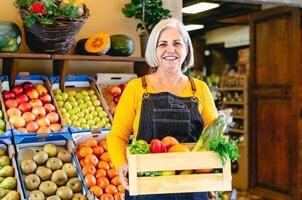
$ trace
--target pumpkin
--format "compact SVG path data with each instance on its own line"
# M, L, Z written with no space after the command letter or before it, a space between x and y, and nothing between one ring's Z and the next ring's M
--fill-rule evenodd
M81 40L77 41L75 49L75 53L81 55L94 55L90 53L85 50L85 44L88 39L89 38L85 38L83 39L79 39Z
M113 56L128 56L132 54L135 50L135 45L134 40L130 37L126 35L122 34L118 34L114 35L111 35L110 37L111 43L111 47L108 53L106 54Z
M89 39L85 42L84 47L85 51L86 51L93 54L97 54L101 55L107 53L107 52L110 48L110 35L106 33L99 33L87 38Z
M0 52L5 52L12 53L17 52L21 44L21 32L19 28L15 23L8 21L4 21L0 20Z

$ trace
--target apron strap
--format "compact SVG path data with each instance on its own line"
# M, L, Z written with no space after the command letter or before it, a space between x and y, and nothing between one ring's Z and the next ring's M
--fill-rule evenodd
M145 91L143 95L144 100L145 99L149 98L149 93L147 91L147 85L146 76L142 76L141 80L142 78L142 86Z
M196 96L196 86L194 81L192 77L190 76L188 76L190 82L193 95L192 100L192 101L197 102L198 100L198 98Z

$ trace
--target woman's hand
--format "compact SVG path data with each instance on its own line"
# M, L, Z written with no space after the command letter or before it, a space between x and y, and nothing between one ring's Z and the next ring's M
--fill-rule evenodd
M124 187L127 190L129 190L129 184L127 176L128 172L128 164L122 164L119 168L119 169L118 173L120 182Z

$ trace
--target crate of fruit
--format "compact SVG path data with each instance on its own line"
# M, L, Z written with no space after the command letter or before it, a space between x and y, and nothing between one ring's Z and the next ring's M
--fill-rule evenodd
M130 80L137 77L137 75L135 74L125 74L105 73L98 73L97 76L97 85L102 96L106 102L109 108L111 114L114 116L115 109L117 105L121 95L127 84Z
M78 159L81 167L83 176L87 187L94 195L98 199L125 199L125 190L121 184L116 170L113 166L107 151L106 140L106 136L108 132L105 131L101 133L97 133L85 132L77 134L73 134L72 136L77 148L76 153Z
M1 179L0 188L0 199L5 200L18 200L23 198L20 198L20 194L22 194L22 188L19 179L19 173L17 169L17 165L15 157L15 150L10 137L7 137L3 136L0 141L0 181Z
M89 132L92 129L100 129L104 131L111 129L112 117L107 106L105 101L102 98L97 88L95 79L93 77L86 75L68 75L65 81L64 91L60 90L59 87L60 77L56 77L56 78L52 86L52 89L54 94L54 98L59 108L61 114L71 133Z
M14 141L16 146L17 154L16 153L17 165L20 176L20 180L23 192L22 194L23 198L27 200L52 198L53 199L87 199L92 200L93 196L88 192L87 194L87 188L85 187L78 163L73 153L74 149L74 144L72 141L71 135L65 134L58 134L45 137L38 137L37 135L33 135L15 138Z
M129 191L130 195L156 194L173 193L201 192L212 191L228 191L232 189L231 182L232 178L231 173L231 164L229 158L224 166L216 153L211 151L192 152L188 151L193 147L193 144L179 144L174 149L164 153L154 153L138 155L136 154L131 154L128 150L127 155L129 170Z
M10 136L10 138L12 134L11 129L11 127L8 121L8 119L5 110L4 101L2 95L0 95L0 138ZM1 76L3 77L0 77L1 82L0 83L0 91L2 91L2 87L8 87L8 83L7 78L6 76Z
M69 134L68 128L67 128L58 111L58 107L52 98L52 92L50 88L50 82L48 77L39 75L30 75L26 76L16 76L15 85L13 88L9 88L8 81L6 80L2 82L1 95L1 100L3 103L3 110L7 116L8 121L14 135L19 136L35 134L43 135L51 134L64 133Z

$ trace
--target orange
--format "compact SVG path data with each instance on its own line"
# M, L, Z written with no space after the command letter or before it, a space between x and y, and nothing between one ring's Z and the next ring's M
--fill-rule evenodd
M162 143L166 145L167 149L168 149L174 145L177 144L179 144L178 140L175 138L171 136L168 136L164 137L161 141Z
M98 169L103 169L107 170L111 168L110 167L109 163L103 160L101 160L100 162L99 160L97 167L98 165Z
M114 168L114 166L112 162L110 160L109 164L110 168Z
M100 198L100 200L114 200L114 199L113 195L109 194L103 194Z
M109 180L105 177L98 177L96 182L97 186L102 187L100 188L104 189L110 184Z
M82 158L84 158L88 155L92 155L93 154L93 150L89 147L82 147L81 149L80 147L79 154Z
M105 193L108 193L113 195L117 193L118 193L118 191L117 187L111 184L109 184L105 189Z
M173 145L173 146L169 148L168 152L190 152L189 148L182 144L177 144Z
M87 187L90 188L96 185L96 179L93 175L89 174L85 176L84 180Z
M106 177L107 173L105 169L98 169L95 174L96 179L97 178L102 177Z
M104 150L102 146L98 146L94 148L93 149L93 154L98 157L102 155L104 152Z
M97 186L93 186L89 189L93 192L94 196L95 196L99 198L100 198L103 193L103 189L101 187Z
M125 200L125 193L123 192L119 192L115 194L114 197L115 200Z
M119 178L119 176L116 176L111 179L111 184L117 187L121 184Z
M83 143L78 145L78 149L82 148L83 147L88 147L87 143Z
M90 147L93 148L98 146L98 142L94 139L90 139L86 144Z
M87 164L91 164L95 166L97 166L98 162L99 162L98 158L94 155L87 155L85 158L85 163Z
M103 140L98 143L100 147L101 146L102 146L105 152L106 150L107 152L107 147L106 140Z
M107 177L111 179L115 177L116 176L118 176L118 174L117 170L113 169L108 169L110 170L106 170L107 174Z
M80 162L80 164L82 168L86 165L85 160L86 159L81 159Z
M102 154L100 158L102 159L100 160L103 160L107 162L110 162L111 160L108 152L106 152Z
M125 189L123 185L120 185L116 188L118 188L119 192L125 192Z
M96 172L96 170L94 166L90 164L85 165L82 169L82 174L85 176L89 174L94 175Z

